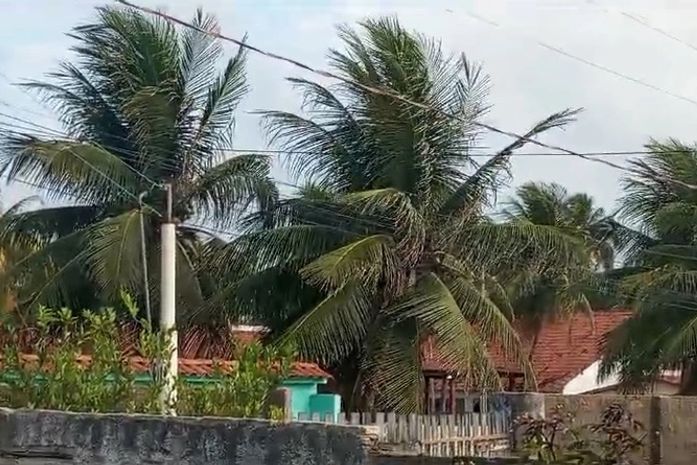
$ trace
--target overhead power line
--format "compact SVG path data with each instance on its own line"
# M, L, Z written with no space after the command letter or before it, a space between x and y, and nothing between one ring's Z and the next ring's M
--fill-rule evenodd
M0 112L0 117L4 117L19 121L31 127L0 122L0 125L30 132L35 131L39 133L53 137L58 137L67 141L76 142L82 142L68 134L54 129ZM307 150L293 150L258 148L228 148L217 150L222 153L263 154L292 155L297 154L313 155L318 152ZM646 155L655 154L657 151L647 150L629 150L607 151L600 150L577 152L581 155L592 157L610 157L617 156L621 157L635 155ZM541 152L512 152L509 157L569 157L569 154L549 151ZM499 152L493 151L489 152L462 152L468 157L479 158L496 156ZM123 148L100 144L101 147L112 149L135 156L137 152L127 150ZM668 153L673 154L693 153L695 150L661 150L662 154ZM108 134L110 138L131 142L128 138L114 134ZM170 160L157 160L167 167L175 166ZM6 131L19 135L24 133L8 130ZM155 183L151 179L147 179L151 183Z
M243 148L238 149L222 149L221 152L238 153L281 154L306 154L311 155L317 152L298 150L264 149ZM610 156L608 157L617 156L648 155L657 153L657 151L643 150L629 150L625 151L599 151L577 152L582 155L591 157ZM569 157L569 154L556 152L515 152L508 155L511 157L545 157L549 156L558 157ZM496 156L499 152L489 152L485 153L467 153L467 157L491 157ZM661 150L660 153L678 154L693 153L696 151L690 150L673 150L665 151Z
M587 0L588 2L597 6L602 11L606 13L611 13L615 11L624 17L635 23L651 30L691 49L697 52L697 46L665 30L651 24L648 20L644 18L624 10L617 10L608 8L600 4L594 0Z
M697 47L694 45L674 35L669 32L655 26L649 23L649 22L630 13L625 11L620 11L620 14L634 22L640 25L650 29L660 34L693 50L693 51L697 51Z
M697 106L697 100L668 90L643 80L629 75L617 70L595 62L572 53L558 46L551 45L534 37L530 36L529 39L533 41L538 45L548 50L561 55L578 62L641 86L649 89L689 103ZM465 10L465 14L478 21L483 22L489 25L503 30L503 26L495 21L472 12ZM522 32L517 35L525 36Z
M304 70L323 77L339 81L373 94L388 97L400 102L419 108L438 113L447 117L467 124L471 124L489 131L532 144L550 150L562 152L590 161L603 164L624 171L640 175L637 171L604 159L587 156L581 153L558 146L541 142L526 136L498 128L488 124L475 121L469 121L447 111L414 100L386 89L369 86L359 82L322 69L315 68L291 58L260 49L241 40L226 36L220 33L203 29L191 23L160 11L138 5L126 0L114 0L126 6L158 17L168 21L197 31L203 34L236 44L240 47L278 61L285 62ZM697 185L692 184L655 173L655 179L693 190L697 190ZM697 105L697 101L693 102Z
M20 135L25 135L22 131L32 132L51 137L58 137L66 141L78 143L82 141L67 134L43 125L12 117L12 119L21 121L32 127L0 122L0 131ZM292 150L261 148L227 148L217 150L222 153L288 155L299 154L312 155L318 152L307 150ZM646 155L651 155L659 152L655 150L628 150L606 151L601 150L577 152L581 155L592 157L620 157ZM537 152L513 152L509 156L514 158L519 157L569 157L569 154L556 151L541 151ZM475 158L486 158L496 156L499 152L463 152L464 156ZM98 145L103 148L115 150L130 155L136 156L137 152L118 147L102 144ZM676 154L695 153L697 150L688 149L684 150L660 150L661 154ZM168 168L172 168L176 165L170 160L162 159L157 162ZM128 138L114 134L108 134L109 137L130 142ZM10 118L9 115L0 112L0 117ZM158 184L149 178L145 178L150 184Z

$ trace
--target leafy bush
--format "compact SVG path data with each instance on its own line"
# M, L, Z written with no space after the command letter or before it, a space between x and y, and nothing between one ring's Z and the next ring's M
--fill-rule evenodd
M127 360L121 356L114 335L117 329L115 312L110 308L99 314L87 311L79 318L69 309L54 310L43 308L38 313L36 324L38 332L36 345L32 357L21 354L19 342L10 338L3 349L3 377L2 404L15 408L23 407L77 411L93 411L106 412L139 410L136 404L134 375L129 368ZM90 364L81 355L87 347L91 356Z
M180 380L177 390L177 413L184 415L194 415L201 414L232 417L251 417L260 416L266 409L268 396L290 372L291 364L291 353L287 351L279 351L274 348L257 344L253 344L246 347L238 357L231 371L219 365L210 379L204 384L197 384ZM272 418L281 419L284 412L276 410L267 414Z
M17 331L5 327L5 331L9 336L2 346L2 366L0 372L0 404L12 408L29 408L89 412L114 412L157 413L161 411L159 397L165 382L165 372L155 368L164 366L157 361L169 359L170 335L155 332L148 321L138 320L140 328L137 350L150 364L147 382L142 382L142 376L138 379L129 365L128 357L122 353L114 335L118 333L119 321L114 309L105 309L98 313L85 310L79 317L68 309L57 310L41 308L36 319L37 341L31 356L22 353ZM253 344L241 351L236 362L219 364L213 375L205 379L187 379L180 377L177 383L177 399L172 407L181 415L192 415L283 418L283 410L268 407L269 394L288 376L292 363L292 352ZM124 304L134 319L138 311L130 297L123 295Z
M523 440L523 449L529 464L570 465L623 465L632 464L630 456L642 449L644 435L637 436L644 427L620 404L614 403L605 408L598 423L581 426L577 428L572 427L575 415L566 411L562 405L557 406L549 418L542 419L524 415L516 420L518 428L522 428Z

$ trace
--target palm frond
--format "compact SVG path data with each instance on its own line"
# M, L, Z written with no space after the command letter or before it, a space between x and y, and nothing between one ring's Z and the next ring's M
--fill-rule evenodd
M117 202L130 198L129 193L138 193L143 181L119 157L100 147L89 143L62 141L43 141L31 136L15 136L5 139L0 154L0 171L10 179L29 179L51 190L48 198L62 199L66 197L92 203L103 203L107 199Z
M365 287L372 287L380 277L390 284L399 268L399 262L394 250L395 245L391 236L378 234L359 239L321 256L304 267L301 271L302 275L312 283L325 287L342 287L346 282L360 279Z
M121 214L115 217L108 218L90 227L87 234L88 240L86 262L95 281L109 296L115 297L121 289L142 289L142 280L140 232L140 210L134 209ZM149 231L149 222L146 221L146 231Z
M457 371L479 385L499 383L495 368L491 361L487 352L487 341L470 320L466 318L464 313L452 291L437 275L430 273L418 280L414 288L407 292L401 300L386 311L398 321L415 318L425 333L433 336L436 347L440 354L445 365L455 367Z
M182 194L187 197L181 203L188 203L202 220L211 222L219 226L229 226L256 202L264 205L276 196L277 192L270 178L270 165L267 156L251 155L240 155L232 158L209 169L193 183L188 192Z
M553 114L538 123L521 137L504 148L482 165L459 186L444 203L440 208L440 213L446 215L465 209L480 208L490 194L494 193L504 180L500 174L509 175L509 159L511 154L528 143L530 139L548 130L555 128L561 128L573 121L580 110L567 109L561 112Z
M326 364L338 361L349 355L355 348L359 347L366 333L372 307L371 295L356 281L347 281L334 291L330 292L325 299L304 314L288 328L282 337L282 341L295 344L303 356Z
M223 72L214 82L209 85L207 96L197 128L191 139L186 141L187 146L184 164L186 171L193 170L199 172L209 166L212 158L219 155L221 150L232 148L232 131L234 123L234 112L243 96L248 92L245 69L246 59L246 50L239 46L237 53L228 62Z
M411 320L381 328L377 331L369 332L367 339L368 345L366 357L362 365L362 370L366 373L367 383L376 395L376 404L379 408L400 413L410 413L422 411L423 403L424 381L421 368L421 348L415 323Z
M207 97L209 80L216 70L215 66L223 50L221 44L210 35L199 31L215 31L219 25L213 16L204 14L202 10L198 8L192 23L197 28L187 28L183 33L181 46L182 52L180 62L179 81L177 85L179 95L188 96L195 102L194 107Z
M299 263L308 262L356 238L356 235L346 231L328 226L316 225L296 225L246 234L224 245L209 244L209 248L206 253L211 267L226 275L230 273L237 276L267 268L295 262Z
M567 234L552 226L534 224L522 222L472 225L461 229L452 244L467 244L468 248L452 250L452 254L463 259L469 263L476 264L477 268L485 270L499 269L502 264L508 269L518 269L533 265L539 270L572 268L578 266L584 266L587 259L583 241Z

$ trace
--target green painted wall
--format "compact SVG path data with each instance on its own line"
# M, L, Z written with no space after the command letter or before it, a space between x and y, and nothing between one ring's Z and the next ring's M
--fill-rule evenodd
M291 415L293 419L298 419L299 414L303 414L304 419L311 419L313 414L319 414L320 420L324 421L327 415L333 416L333 421L337 421L341 408L341 400L339 395L333 394L318 394L318 385L327 383L327 379L309 378L293 378L283 382L281 386L286 388L290 391L291 399Z
M310 413L313 414L317 413L322 421L326 420L328 415L330 415L333 423L334 422L338 421L338 416L341 410L341 399L339 395L333 394L316 394L310 397L309 408Z

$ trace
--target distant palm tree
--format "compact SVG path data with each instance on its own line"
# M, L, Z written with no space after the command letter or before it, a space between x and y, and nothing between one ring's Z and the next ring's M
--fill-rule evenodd
M384 407L407 412L418 408L422 391L421 341L432 336L445 362L480 386L500 382L486 348L494 339L527 369L517 336L509 321L510 307L496 276L503 269L534 261L539 266L563 266L573 260L580 243L551 227L528 224L494 224L483 213L507 173L510 153L541 132L566 124L575 113L567 111L549 116L481 166L470 155L480 136L476 121L486 110L487 78L479 68L462 57L449 57L437 43L405 30L395 19L386 18L362 22L358 31L342 27L339 33L347 51L332 51L329 58L335 73L368 86L384 88L435 108L427 111L346 83L329 88L304 79L290 79L303 93L308 117L277 110L264 114L273 140L290 153L289 165L297 180L307 183L298 197L280 202L270 218L264 213L249 220L251 232L215 251L221 272L233 277L234 298L241 312L253 313L279 330L282 339L294 341L306 357L343 367L342 376L352 372L353 394L366 391ZM276 289L279 305L270 307L266 289ZM538 253L524 256L522 250Z
M26 305L33 306L39 303L82 305L95 294L106 303L123 287L137 293L143 292L140 228L142 219L146 238L150 270L158 273L159 226L166 204L161 184L172 183L174 195L173 215L181 222L177 235L178 297L184 308L199 306L204 298L196 267L199 234L204 232L189 222L202 222L212 227L229 228L236 217L252 204L276 194L269 177L269 162L260 155L225 156L232 146L233 112L248 89L245 76L245 55L241 49L219 70L219 59L223 51L220 43L207 35L191 29L179 33L167 22L151 19L129 9L99 8L97 22L75 28L70 36L77 40L75 64L65 63L44 82L30 82L24 87L36 92L55 108L65 131L65 137L41 130L24 134L10 133L3 139L0 154L0 169L10 179L28 179L50 190L50 197L62 205L18 214L9 227L41 236L49 242L42 250L23 260L23 267L51 265L51 278L24 293ZM217 21L199 11L193 21L196 27L208 31L217 30ZM142 194L143 208L137 200Z
M528 182L516 189L516 195L503 210L502 216L509 222L550 226L578 239L585 245L578 260L587 263L585 267L574 268L540 269L535 267L512 269L512 275L507 281L509 294L513 300L513 307L525 330L531 333L533 348L537 341L537 336L544 323L550 319L568 317L571 313L582 311L590 315L592 310L592 301L597 294L598 278L592 271L612 269L614 264L613 225L603 209L595 206L591 197L585 194L570 194L563 186L553 183Z
M683 393L697 393L697 191L669 181L673 179L689 184L697 184L697 149L672 139L664 143L653 141L646 147L652 153L633 163L635 173L624 180L625 194L621 201L620 217L631 227L617 228L618 242L627 258L627 266L613 279L617 294L636 309L634 316L609 336L602 368L604 377L617 372L628 390L643 389L667 369L683 369Z
M579 237L587 243L590 261L594 268L605 270L613 269L615 259L611 219L606 213L603 208L595 206L591 196L581 193L570 195L564 187L555 183L549 183L529 182L519 187L516 192L516 197L509 202L503 213L504 217L510 221L528 221L534 224L553 226L563 230L568 233Z

